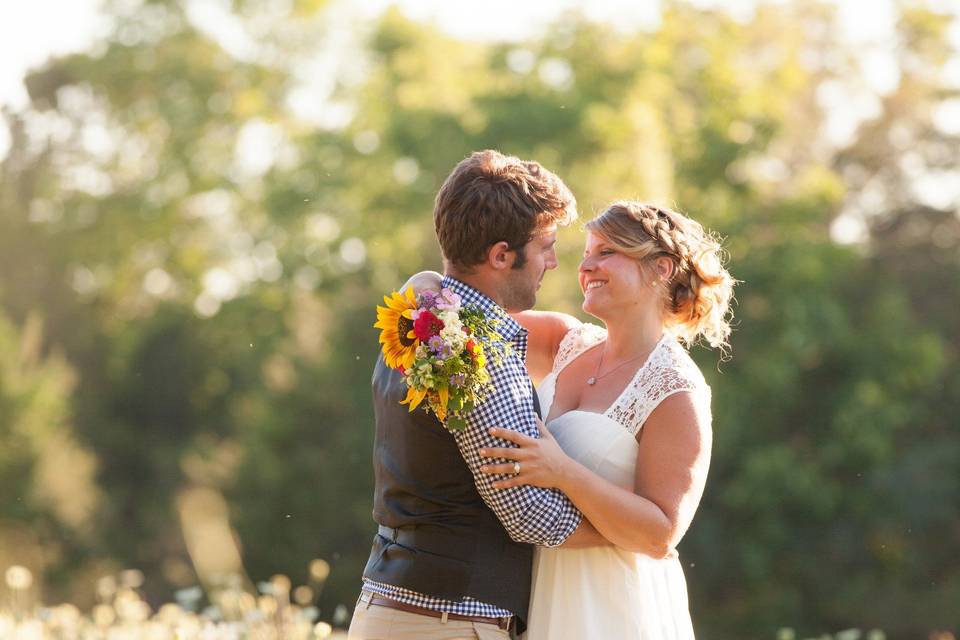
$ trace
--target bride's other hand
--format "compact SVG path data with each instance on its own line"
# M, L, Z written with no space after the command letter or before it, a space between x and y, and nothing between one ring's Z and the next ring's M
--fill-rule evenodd
M509 463L485 464L480 468L483 473L490 475L504 475L509 477L493 482L494 489L503 489L523 485L529 485L547 488L560 488L569 474L569 468L573 462L563 451L541 421L537 419L540 436L539 440L511 430L495 427L490 429L489 433L497 438L513 443L517 447L484 448L479 452L482 457L509 460ZM515 473L515 463L520 463L520 474Z
M415 294L419 294L425 290L440 291L443 276L439 273L432 271L421 271L410 277L398 291L404 292L407 288L413 287Z

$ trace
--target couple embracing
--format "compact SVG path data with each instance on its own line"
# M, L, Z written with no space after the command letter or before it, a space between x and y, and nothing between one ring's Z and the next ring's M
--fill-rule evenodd
M721 264L719 244L696 222L671 210L631 201L616 202L586 225L585 251L578 271L584 311L604 324L585 324L563 313L531 311L544 273L556 267L556 229L577 219L574 196L559 178L538 164L487 150L459 162L435 199L435 227L444 258L445 274L420 273L407 283L417 291L444 290L499 321L498 336L510 347L502 358L487 363L492 392L465 415L465 427L447 430L434 415L400 405L408 393L404 375L379 358L372 379L376 422L374 518L378 527L348 637L356 640L400 639L507 638L523 634L528 640L578 638L693 639L684 575L675 548L690 524L705 487L711 447L710 389L684 347L701 338L723 350L730 330L727 316L734 281Z

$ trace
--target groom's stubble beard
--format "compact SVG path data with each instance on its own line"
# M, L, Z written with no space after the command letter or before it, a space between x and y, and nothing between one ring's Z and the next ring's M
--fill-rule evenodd
M504 308L511 312L518 312L533 308L536 303L537 290L545 271L535 275L529 272L529 262L525 259L521 259L520 266L514 266L505 275L500 293Z
M508 311L512 313L528 310L534 307L536 303L536 290L529 287L521 287L507 286L502 292L503 307Z

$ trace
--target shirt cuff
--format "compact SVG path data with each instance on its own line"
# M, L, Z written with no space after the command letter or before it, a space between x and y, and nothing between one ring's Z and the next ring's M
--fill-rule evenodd
M543 523L542 532L542 539L536 542L542 546L550 548L559 546L569 538L580 524L583 517L581 512L569 502L565 495L558 490L550 489L553 500L544 500L539 503L538 508L528 516L534 521Z

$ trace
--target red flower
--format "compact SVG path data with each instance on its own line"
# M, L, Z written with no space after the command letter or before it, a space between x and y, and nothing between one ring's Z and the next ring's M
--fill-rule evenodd
M444 326L443 322L428 310L422 310L414 322L414 332L417 338L421 341L426 341L430 338L439 334Z

